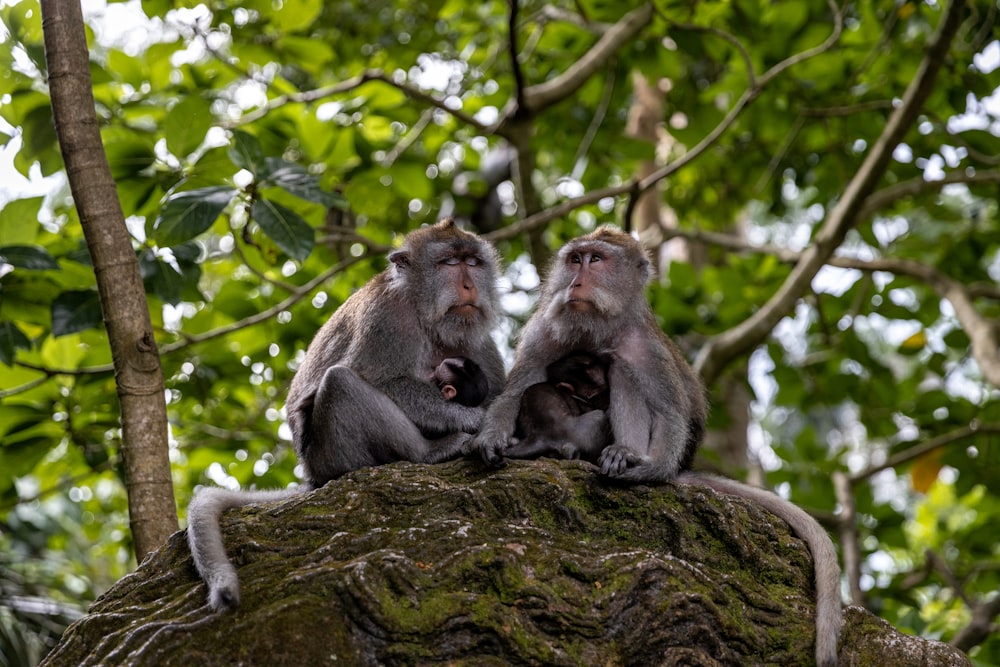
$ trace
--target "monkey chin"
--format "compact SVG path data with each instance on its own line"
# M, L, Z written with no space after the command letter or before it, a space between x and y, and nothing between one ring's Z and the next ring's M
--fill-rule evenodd
M452 306L448 309L448 313L462 317L469 317L474 318L481 312L477 305L469 303Z
M589 301L577 299L566 300L565 306L568 311L575 312L582 312L587 313L594 312L596 309L595 305Z

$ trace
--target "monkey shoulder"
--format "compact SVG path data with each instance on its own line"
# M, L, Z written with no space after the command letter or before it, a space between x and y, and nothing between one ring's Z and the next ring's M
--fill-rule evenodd
M651 358L657 358L662 348L662 341L659 337L653 336L647 327L633 326L620 331L611 350L612 358L617 361L633 366L643 366L648 364Z

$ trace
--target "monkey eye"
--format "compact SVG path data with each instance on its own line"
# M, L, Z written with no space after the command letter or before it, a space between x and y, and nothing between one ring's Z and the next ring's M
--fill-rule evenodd
M591 255L590 260L591 263L598 262L602 261L603 259L602 255L598 254L599 253L595 253Z
M582 258L580 254L578 253L573 253L570 257L570 262L574 264L578 264L582 263Z
M455 256L450 256L440 261L440 264L449 265L453 266L458 265L461 261L459 257Z
M482 260L475 256L470 256L465 259L465 263L470 266L478 266L482 264Z

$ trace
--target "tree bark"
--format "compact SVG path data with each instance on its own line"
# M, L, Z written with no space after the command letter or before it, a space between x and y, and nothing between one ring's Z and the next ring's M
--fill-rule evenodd
M609 485L585 462L538 459L491 471L473 459L436 465L398 463L359 470L289 500L231 510L221 519L227 548L239 574L242 604L234 613L215 614L207 604L206 589L194 569L184 533L177 533L158 553L101 597L65 634L40 667L180 665L545 665L555 667L585 665L814 665L813 565L805 546L781 520L749 502L690 485ZM953 647L901 634L859 607L846 610L839 665L970 667L968 659Z
M90 78L88 50L80 2L61 0L42 0L41 9L48 77L55 126L72 193L94 267L104 319L113 356L122 422L122 453L131 527L137 561L157 548L178 528L169 463L163 376L139 268L101 140Z

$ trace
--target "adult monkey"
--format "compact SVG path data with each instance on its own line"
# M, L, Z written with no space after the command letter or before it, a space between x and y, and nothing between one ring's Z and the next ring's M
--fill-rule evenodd
M832 541L815 520L799 508L769 492L731 480L689 471L704 430L706 415L704 388L676 347L660 329L643 294L652 273L646 251L629 235L609 227L603 227L567 243L555 257L535 312L524 328L504 392L493 402L474 442L486 462L501 466L517 421L522 394L531 386L545 381L547 366L573 352L584 352L608 359L610 444L601 451L597 462L601 473L609 478L647 483L670 482L704 486L757 502L789 524L808 545L813 556L817 597L816 663L824 667L836 665L842 618L839 591L839 568Z
M500 392L504 378L502 358L490 335L498 315L498 258L495 248L477 236L460 230L450 219L409 233L400 248L389 255L390 267L373 278L343 303L316 335L291 383L286 410L295 448L306 477L300 489L272 491L232 491L210 487L199 492L189 507L188 539L196 567L209 588L209 603L217 611L239 604L237 572L225 553L219 523L221 512L232 507L282 499L317 488L349 471L402 460L434 464L468 452L468 442L484 417L486 405ZM482 406L470 407L445 399L435 380L445 359L471 360L486 378L488 388Z

